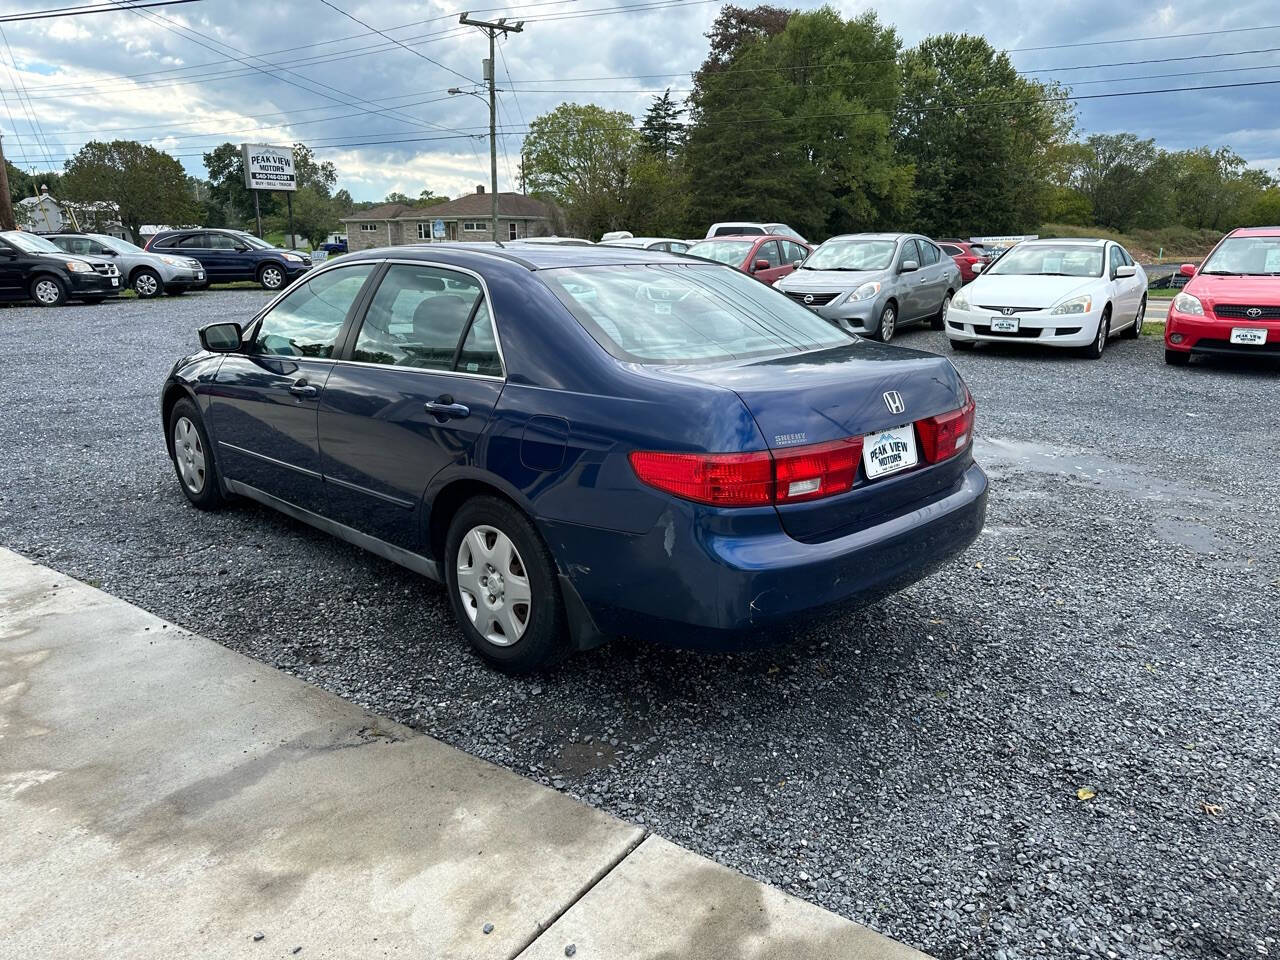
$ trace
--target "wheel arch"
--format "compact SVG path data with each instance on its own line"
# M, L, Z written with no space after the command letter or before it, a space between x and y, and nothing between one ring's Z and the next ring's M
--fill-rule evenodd
M163 278L158 269L147 264L136 264L130 271L127 278L127 284L132 285L136 277L143 272L149 272L155 274L163 282Z
M478 496L491 496L508 502L523 513L537 529L538 524L527 500L515 491L506 489L486 476L464 474L451 477L442 483L438 489L428 491L424 499L428 506L425 522L425 545L432 559L444 564L445 543L449 526L454 516L464 503Z
M169 428L169 420L172 410L179 400L188 399L199 409L198 399L190 387L177 380L170 380L163 389L161 410L163 432L168 453L171 458L173 454L172 443Z

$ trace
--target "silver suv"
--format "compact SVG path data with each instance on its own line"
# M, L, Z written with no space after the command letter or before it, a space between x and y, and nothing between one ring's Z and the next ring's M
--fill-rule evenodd
M952 296L962 285L960 270L931 240L915 234L866 233L837 236L825 241L804 260L794 272L773 284L775 288L842 328L888 342L904 324L928 320L934 329L942 329Z
M190 289L201 288L208 284L203 265L199 261L189 257L150 252L124 240L107 235L88 233L64 233L47 237L63 250L73 254L107 258L115 263L126 283L140 298L151 298L163 293L176 296Z

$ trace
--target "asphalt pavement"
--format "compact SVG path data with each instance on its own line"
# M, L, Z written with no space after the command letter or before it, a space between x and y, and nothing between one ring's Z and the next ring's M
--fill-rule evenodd
M692 655L631 637L574 658L550 675L520 681L488 671L464 650L440 587L252 504L210 516L187 507L165 458L157 390L173 358L196 348L195 327L212 319L250 316L266 294L240 290L58 310L0 308L0 543L375 711L522 774L938 957L1252 957L1280 955L1280 632L1275 620L1280 590L1280 368L1273 364L1195 363L1187 370L1165 367L1157 339L1114 340L1101 361L1003 346L952 356L978 401L977 455L993 478L987 530L966 554L936 575L871 608L828 618L767 651L735 656ZM918 328L901 332L903 345L949 352L942 334Z

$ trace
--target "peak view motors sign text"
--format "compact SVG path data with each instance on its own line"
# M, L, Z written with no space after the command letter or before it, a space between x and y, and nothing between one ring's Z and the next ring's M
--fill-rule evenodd
M254 190L285 191L296 191L297 187L293 148L289 147L243 144L241 148L244 170L246 188Z

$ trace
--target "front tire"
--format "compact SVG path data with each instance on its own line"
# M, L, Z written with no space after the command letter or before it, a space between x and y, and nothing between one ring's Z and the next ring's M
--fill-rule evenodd
M1135 321L1125 332L1124 336L1129 339L1138 339L1141 335L1147 303L1146 295L1144 295L1138 309Z
M67 301L67 290L58 278L48 275L43 275L35 278L32 282L29 290L31 297L39 306L46 307L61 306Z
M459 626L476 652L492 666L509 673L529 673L552 663L565 652L566 618L551 554L527 517L510 503L495 497L481 496L468 501L454 515L447 535L444 561L448 594Z
M1097 333L1092 343L1081 349L1082 355L1089 359L1096 360L1100 359L1104 354L1110 333L1110 320L1111 314L1109 306L1103 313L1099 321Z
M218 480L213 451L201 417L194 403L184 398L176 403L170 412L168 424L168 434L172 459L181 488L189 501L200 510L213 510L221 508L225 503Z
M897 322L896 306L890 302L883 309L876 329L869 334L871 338L887 343L891 341L896 332Z
M1166 348L1164 358L1166 364L1174 366L1184 367L1188 365L1190 360L1190 352L1173 350Z
M150 269L141 269L135 273L131 281L131 286L138 297L144 299L154 298L164 291L164 285L158 273Z
M275 264L266 264L259 269L258 276L258 281L263 288L269 291L277 291L283 288L286 277L283 269Z

